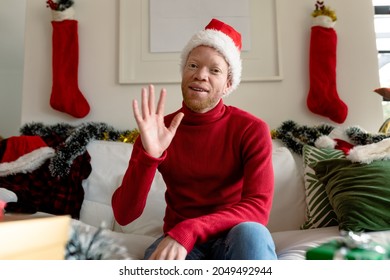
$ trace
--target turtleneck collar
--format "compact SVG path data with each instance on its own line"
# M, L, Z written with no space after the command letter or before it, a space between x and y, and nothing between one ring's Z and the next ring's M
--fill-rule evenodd
M182 120L182 124L191 125L201 125L211 123L216 121L223 117L224 114L226 110L226 106L224 104L222 98L219 103L214 108L209 111L205 113L197 113L189 109L184 103L183 101L182 106L182 107L180 111L184 113L184 119Z

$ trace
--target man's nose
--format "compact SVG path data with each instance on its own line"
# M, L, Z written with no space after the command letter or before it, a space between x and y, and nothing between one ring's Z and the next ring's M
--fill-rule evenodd
M207 68L208 67L199 67L196 72L196 78L200 80L206 80L209 74L209 72Z

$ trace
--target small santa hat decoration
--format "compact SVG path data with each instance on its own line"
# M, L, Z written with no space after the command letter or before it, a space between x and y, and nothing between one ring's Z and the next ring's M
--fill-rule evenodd
M237 88L241 80L242 66L242 62L240 56L241 49L242 47L241 34L229 25L216 19L212 19L205 29L198 32L192 36L192 37L184 48L181 54L181 71L183 72L188 56L191 50L201 45L212 47L214 48L223 55L230 67L232 85L226 96Z
M4 176L13 175L19 173L26 173L34 171L38 168L48 159L54 156L55 152L53 148L47 146L47 145L40 136L14 136L1 141L0 150L0 177Z

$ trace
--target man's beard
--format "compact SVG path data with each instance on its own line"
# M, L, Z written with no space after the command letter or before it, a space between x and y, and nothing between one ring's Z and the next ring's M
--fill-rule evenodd
M197 113L201 113L205 110L207 109L207 111L210 110L216 106L218 102L218 100L214 100L214 98L208 98L204 100L197 100L193 98L187 98L184 94L183 96L183 100L185 105L191 110Z

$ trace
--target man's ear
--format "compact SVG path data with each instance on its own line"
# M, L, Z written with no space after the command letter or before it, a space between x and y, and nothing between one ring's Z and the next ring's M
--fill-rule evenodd
M232 84L231 78L228 78L224 91L224 94L222 95L226 95L230 88L231 88Z

